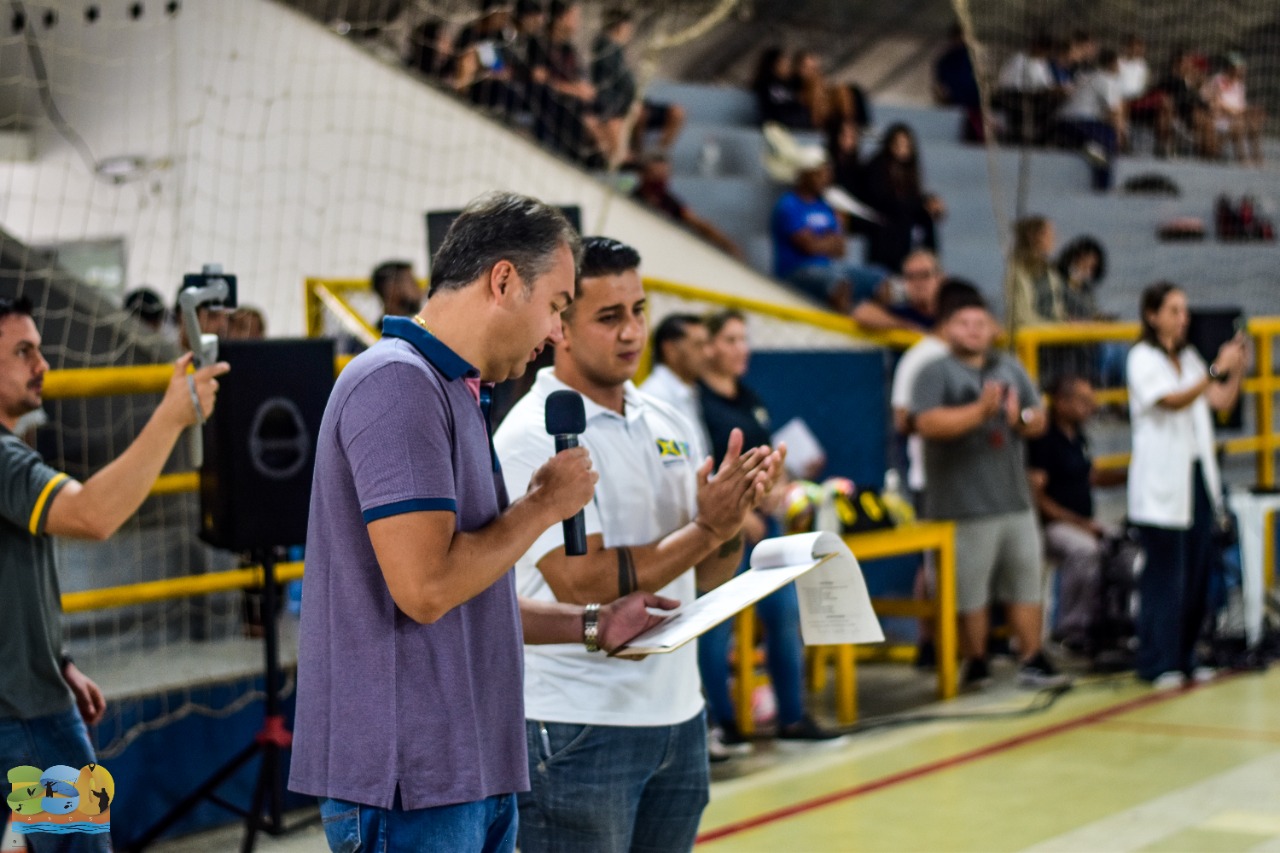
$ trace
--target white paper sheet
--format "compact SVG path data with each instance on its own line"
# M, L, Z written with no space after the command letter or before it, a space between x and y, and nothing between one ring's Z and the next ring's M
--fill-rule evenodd
M681 607L671 618L638 637L614 655L626 658L671 652L795 579L800 579L797 585L800 598L802 634L807 645L877 642L884 638L871 606L858 563L839 536L828 533L810 533L764 540L753 551L751 568L703 596ZM818 580L806 583L805 579L816 575Z
M787 444L786 470L795 478L801 479L813 477L815 470L820 470L826 459L825 452L821 444L803 419L797 417L791 419L772 435L773 444L775 448L781 441Z

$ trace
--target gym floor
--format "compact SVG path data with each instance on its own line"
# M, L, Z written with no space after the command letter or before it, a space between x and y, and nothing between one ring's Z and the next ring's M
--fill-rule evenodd
M1189 689L1157 693L1126 676L1079 680L1075 688L1050 703L1051 696L1017 690L1006 667L1003 682L987 692L907 712L934 720L869 728L834 744L783 749L761 740L754 755L715 766L711 803L705 815L697 849L711 851L1090 851L1280 851L1280 672L1232 675ZM924 683L905 667L860 667L864 714L880 713L872 696ZM176 853L236 848L240 830L231 827L159 845L156 849ZM321 829L313 824L280 839L261 838L262 851L325 850Z

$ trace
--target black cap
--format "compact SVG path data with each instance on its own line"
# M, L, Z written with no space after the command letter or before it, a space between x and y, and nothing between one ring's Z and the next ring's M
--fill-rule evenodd
M572 390L558 390L548 396L545 409L545 421L547 433L551 435L578 435L585 431L586 424L584 404L581 395Z

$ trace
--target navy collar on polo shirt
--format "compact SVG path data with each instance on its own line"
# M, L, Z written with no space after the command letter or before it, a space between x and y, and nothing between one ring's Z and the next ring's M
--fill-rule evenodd
M479 371L410 317L385 317L382 324L383 335L404 340L414 346L420 353L450 381L465 377L479 377Z

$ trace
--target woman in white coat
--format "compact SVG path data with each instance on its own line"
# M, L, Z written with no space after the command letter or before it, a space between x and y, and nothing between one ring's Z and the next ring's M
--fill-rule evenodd
M1146 558L1139 585L1137 674L1161 689L1181 686L1186 679L1211 677L1211 671L1197 668L1195 645L1205 614L1214 522L1222 507L1221 481L1215 454L1211 409L1222 411L1232 408L1238 397L1246 359L1242 335L1224 343L1209 367L1186 341L1189 316L1185 292L1164 281L1147 287L1140 300L1142 337L1127 356L1127 374L1132 430L1132 454L1128 483L1129 518L1141 531Z

